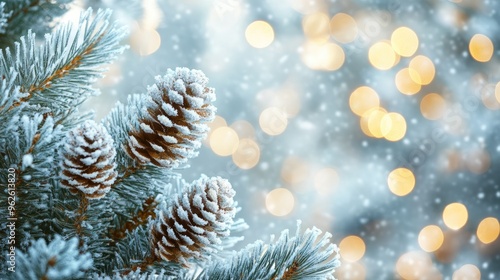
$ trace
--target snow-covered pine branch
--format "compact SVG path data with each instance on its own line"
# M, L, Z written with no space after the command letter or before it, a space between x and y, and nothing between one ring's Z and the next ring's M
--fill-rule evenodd
M109 22L110 11L99 10L93 18L91 8L82 13L78 24L68 23L62 24L51 34L45 36L45 41L41 46L37 46L35 34L31 31L16 44L13 50L9 48L0 51L0 72L5 74L5 79L11 79L9 70L13 67L15 75L15 85L24 96L19 100L14 101L9 110L18 106L24 102L50 108L54 115L66 115L87 98L92 95L96 94L96 90L90 84L101 76L104 70L102 66L112 61L124 48L119 46L119 42L125 33L124 28L119 28Z
M74 0L4 0L5 6L4 5L5 23L3 28L4 32L0 32L0 48L12 47L14 42L19 40L20 37L26 35L27 31L30 29L37 33L44 34L50 31L51 25L56 17L60 16L67 11L69 4Z
M328 279L334 279L333 273L340 264L340 257L337 246L330 242L331 235L328 232L321 236L321 232L318 228L307 229L302 234L300 231L300 221L295 236L290 236L287 230L283 231L280 237L275 243L265 244L261 241L257 241L238 252L229 260L216 261L208 265L200 275L190 277L186 275L183 279L210 280L245 279L280 280L303 279L315 279L319 280Z

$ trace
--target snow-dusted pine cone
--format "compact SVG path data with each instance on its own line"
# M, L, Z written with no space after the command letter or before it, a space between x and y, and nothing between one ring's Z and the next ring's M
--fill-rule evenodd
M139 119L135 127L131 128L126 149L128 155L142 163L151 163L158 166L170 168L176 167L198 154L196 150L201 146L201 142L209 129L206 123L214 119L216 108L211 104L215 99L214 89L207 87L208 80L201 70L190 70L186 68L177 68L173 70L168 70L165 76L156 76L156 84L148 88L148 96L139 109Z
M217 245L221 243L221 238L229 236L231 227L236 210L233 198L235 192L228 181L219 177L209 178L203 175L200 179L193 182L183 193L176 197L171 205L160 210L156 219L152 221L151 234L153 253L155 257L168 261L172 261L187 266L187 260L191 258L204 259L206 254L217 251Z
M97 199L102 197L109 191L117 176L115 159L116 151L113 145L113 140L103 125L97 124L93 121L86 121L81 125L70 131L67 136L62 153L63 159L62 163L61 184L75 193L80 191L89 199Z

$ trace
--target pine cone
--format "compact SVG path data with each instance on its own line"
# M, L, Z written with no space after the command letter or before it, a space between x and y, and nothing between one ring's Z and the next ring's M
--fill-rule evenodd
M128 142L125 148L129 156L143 164L148 163L163 167L173 168L185 162L190 158L197 156L196 150L201 146L201 142L205 137L208 130L207 122L213 120L216 109L211 104L215 99L214 89L207 87L208 79L200 70L190 70L186 68L176 68L175 72L169 69L164 77L156 76L156 84L148 88L148 98L138 112L139 118L137 125L130 130Z
M168 261L173 261L186 266L189 258L203 259L207 253L217 252L217 245L221 243L221 238L229 236L231 227L236 210L233 198L235 192L228 181L219 177L210 178L203 176L187 187L186 191L178 196L170 207L160 210L156 218L153 222L151 232L153 252L155 257Z
M116 167L115 160L116 151L113 145L113 140L103 125L97 124L93 121L87 121L69 132L62 153L63 157L61 179L61 184L69 189L74 193L80 191L89 199L96 199L101 198L109 191L117 176Z

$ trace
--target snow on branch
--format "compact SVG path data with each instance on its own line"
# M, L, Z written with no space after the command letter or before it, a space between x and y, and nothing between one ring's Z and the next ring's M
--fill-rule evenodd
M251 279L274 280L280 279L284 280L291 279L334 279L333 273L340 264L339 255L337 246L330 242L331 235L327 233L320 237L321 232L318 228L308 229L303 233L300 232L300 222L295 236L290 236L287 230L283 231L280 237L275 243L269 244L265 244L261 241L252 244L235 254L230 260L218 261L212 263L199 275L193 278L197 280L208 279L212 280L235 279Z
M90 84L102 75L104 70L101 66L113 60L124 48L118 45L125 32L122 28L116 28L114 24L109 24L110 11L98 11L92 19L92 8L82 13L78 24L69 23L63 24L51 34L46 34L44 43L37 47L35 34L30 31L26 37L22 37L20 42L16 42L14 50L7 49L0 51L0 72L5 73L4 79L10 79L9 69L13 68L16 75L15 84L25 96L15 102L9 109L19 106L22 102L28 102L50 108L53 111L67 110L83 102L87 97L96 93Z

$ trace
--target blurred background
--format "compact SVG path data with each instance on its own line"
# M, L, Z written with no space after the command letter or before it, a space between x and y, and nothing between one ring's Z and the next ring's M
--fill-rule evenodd
M241 246L259 239L269 240L271 234L277 235L284 229L296 230L296 220L302 220L302 228L315 226L333 234L333 241L340 246L343 263L335 275L339 279L500 279L500 171L500 29L499 0L423 0L419 1L375 0L293 0L271 1L215 0L134 0L125 6L117 0L87 0L79 2L67 16L70 20L86 6L112 8L117 20L130 27L129 48L117 63L111 65L106 77L97 83L103 94L88 101L85 108L96 110L97 119L104 117L118 101L125 103L128 94L141 93L169 68L181 66L200 69L210 78L210 86L216 88L218 113L199 156L190 162L191 168L179 170L187 181L195 180L202 173L229 178L237 192L236 198L243 209L240 213L250 227Z

